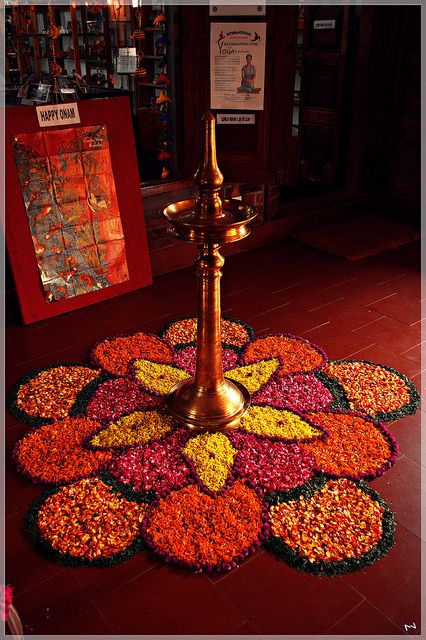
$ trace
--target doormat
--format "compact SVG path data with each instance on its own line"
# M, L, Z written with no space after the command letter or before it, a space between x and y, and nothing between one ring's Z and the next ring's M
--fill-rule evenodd
M353 261L375 255L388 250L394 249L417 240L421 237L420 229L393 220L374 215L367 215L313 229L303 230L292 234L292 238L331 254Z
M298 336L283 334L255 336L251 328L237 319L222 319L223 364L228 378L244 383L252 395L252 403L238 429L227 433L196 433L177 423L166 411L164 399L171 386L194 373L196 318L183 318L164 327L158 336L138 333L105 339L92 349L90 363L52 365L27 375L11 392L8 405L15 416L33 427L15 446L13 454L19 470L34 482L50 486L30 507L25 526L42 552L64 565L110 567L140 552L154 553L165 561L193 571L229 571L262 546L297 569L315 574L335 575L360 569L384 556L394 543L395 516L368 482L386 472L397 460L397 443L383 423L417 411L420 394L404 375L387 366L359 360L329 360L321 348Z

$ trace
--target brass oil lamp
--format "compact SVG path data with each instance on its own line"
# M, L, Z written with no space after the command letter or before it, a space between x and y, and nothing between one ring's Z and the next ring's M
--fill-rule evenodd
M250 233L249 223L255 218L256 212L252 207L237 200L227 199L222 201L218 194L223 182L223 176L218 166L216 155L215 117L208 111L203 117L203 159L193 179L199 191L197 199L176 202L165 208L164 213L170 225L168 232L175 237L198 245L199 255L195 263L199 286L198 301L198 317L195 374L191 379L187 379L174 385L167 397L168 410L178 421L195 430L212 432L229 430L238 427L241 418L250 405L250 392L241 384L224 377L222 361L220 287L221 269L225 262L219 251L221 244L241 240Z

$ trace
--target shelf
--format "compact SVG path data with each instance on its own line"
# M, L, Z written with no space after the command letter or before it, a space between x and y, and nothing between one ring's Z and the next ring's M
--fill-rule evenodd
M149 55L144 55L143 58L143 60L149 59L150 60L159 60L163 58L163 56Z
M160 89L166 89L167 87L167 85L165 84L161 84L145 82L139 82L138 85L139 86L154 87Z

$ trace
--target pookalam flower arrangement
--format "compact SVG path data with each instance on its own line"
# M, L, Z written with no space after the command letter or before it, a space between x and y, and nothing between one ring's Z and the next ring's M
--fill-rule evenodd
M224 375L247 386L253 400L238 429L227 433L197 433L177 423L166 411L165 396L175 383L194 374L197 319L184 317L165 326L157 336L139 333L102 340L92 349L90 364L55 364L27 375L11 392L10 408L19 419L34 427L16 444L13 454L19 470L34 482L50 485L31 506L25 524L40 549L61 563L73 565L112 566L147 548L167 561L197 571L228 571L262 546L301 571L332 575L357 570L381 558L394 543L395 518L384 500L366 483L383 474L397 459L397 443L383 423L416 411L420 398L413 384L402 374L389 367L359 360L329 360L323 350L303 338L287 334L256 336L251 328L237 319L221 319Z

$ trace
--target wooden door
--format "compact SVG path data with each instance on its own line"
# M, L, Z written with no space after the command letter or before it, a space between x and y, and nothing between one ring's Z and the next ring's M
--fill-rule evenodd
M343 101L348 33L349 13L350 8L346 6L322 6L305 6L304 13L305 20L302 65L302 75L300 99L300 117L299 178L301 182L317 183L328 187L333 186L337 183L341 142L342 108Z
M266 22L267 39L266 48L264 110L255 112L255 125L217 125L218 162L227 181L264 183L278 180L285 172L289 157L285 149L285 142L291 135L291 130L295 53L294 45L297 26L297 7L267 6L265 16L257 17L228 16L215 18L209 16L209 8L204 6L183 7L182 39L183 45L183 97L185 104L183 123L183 161L185 177L192 177L199 163L199 138L202 114L210 108L210 21L225 22Z

